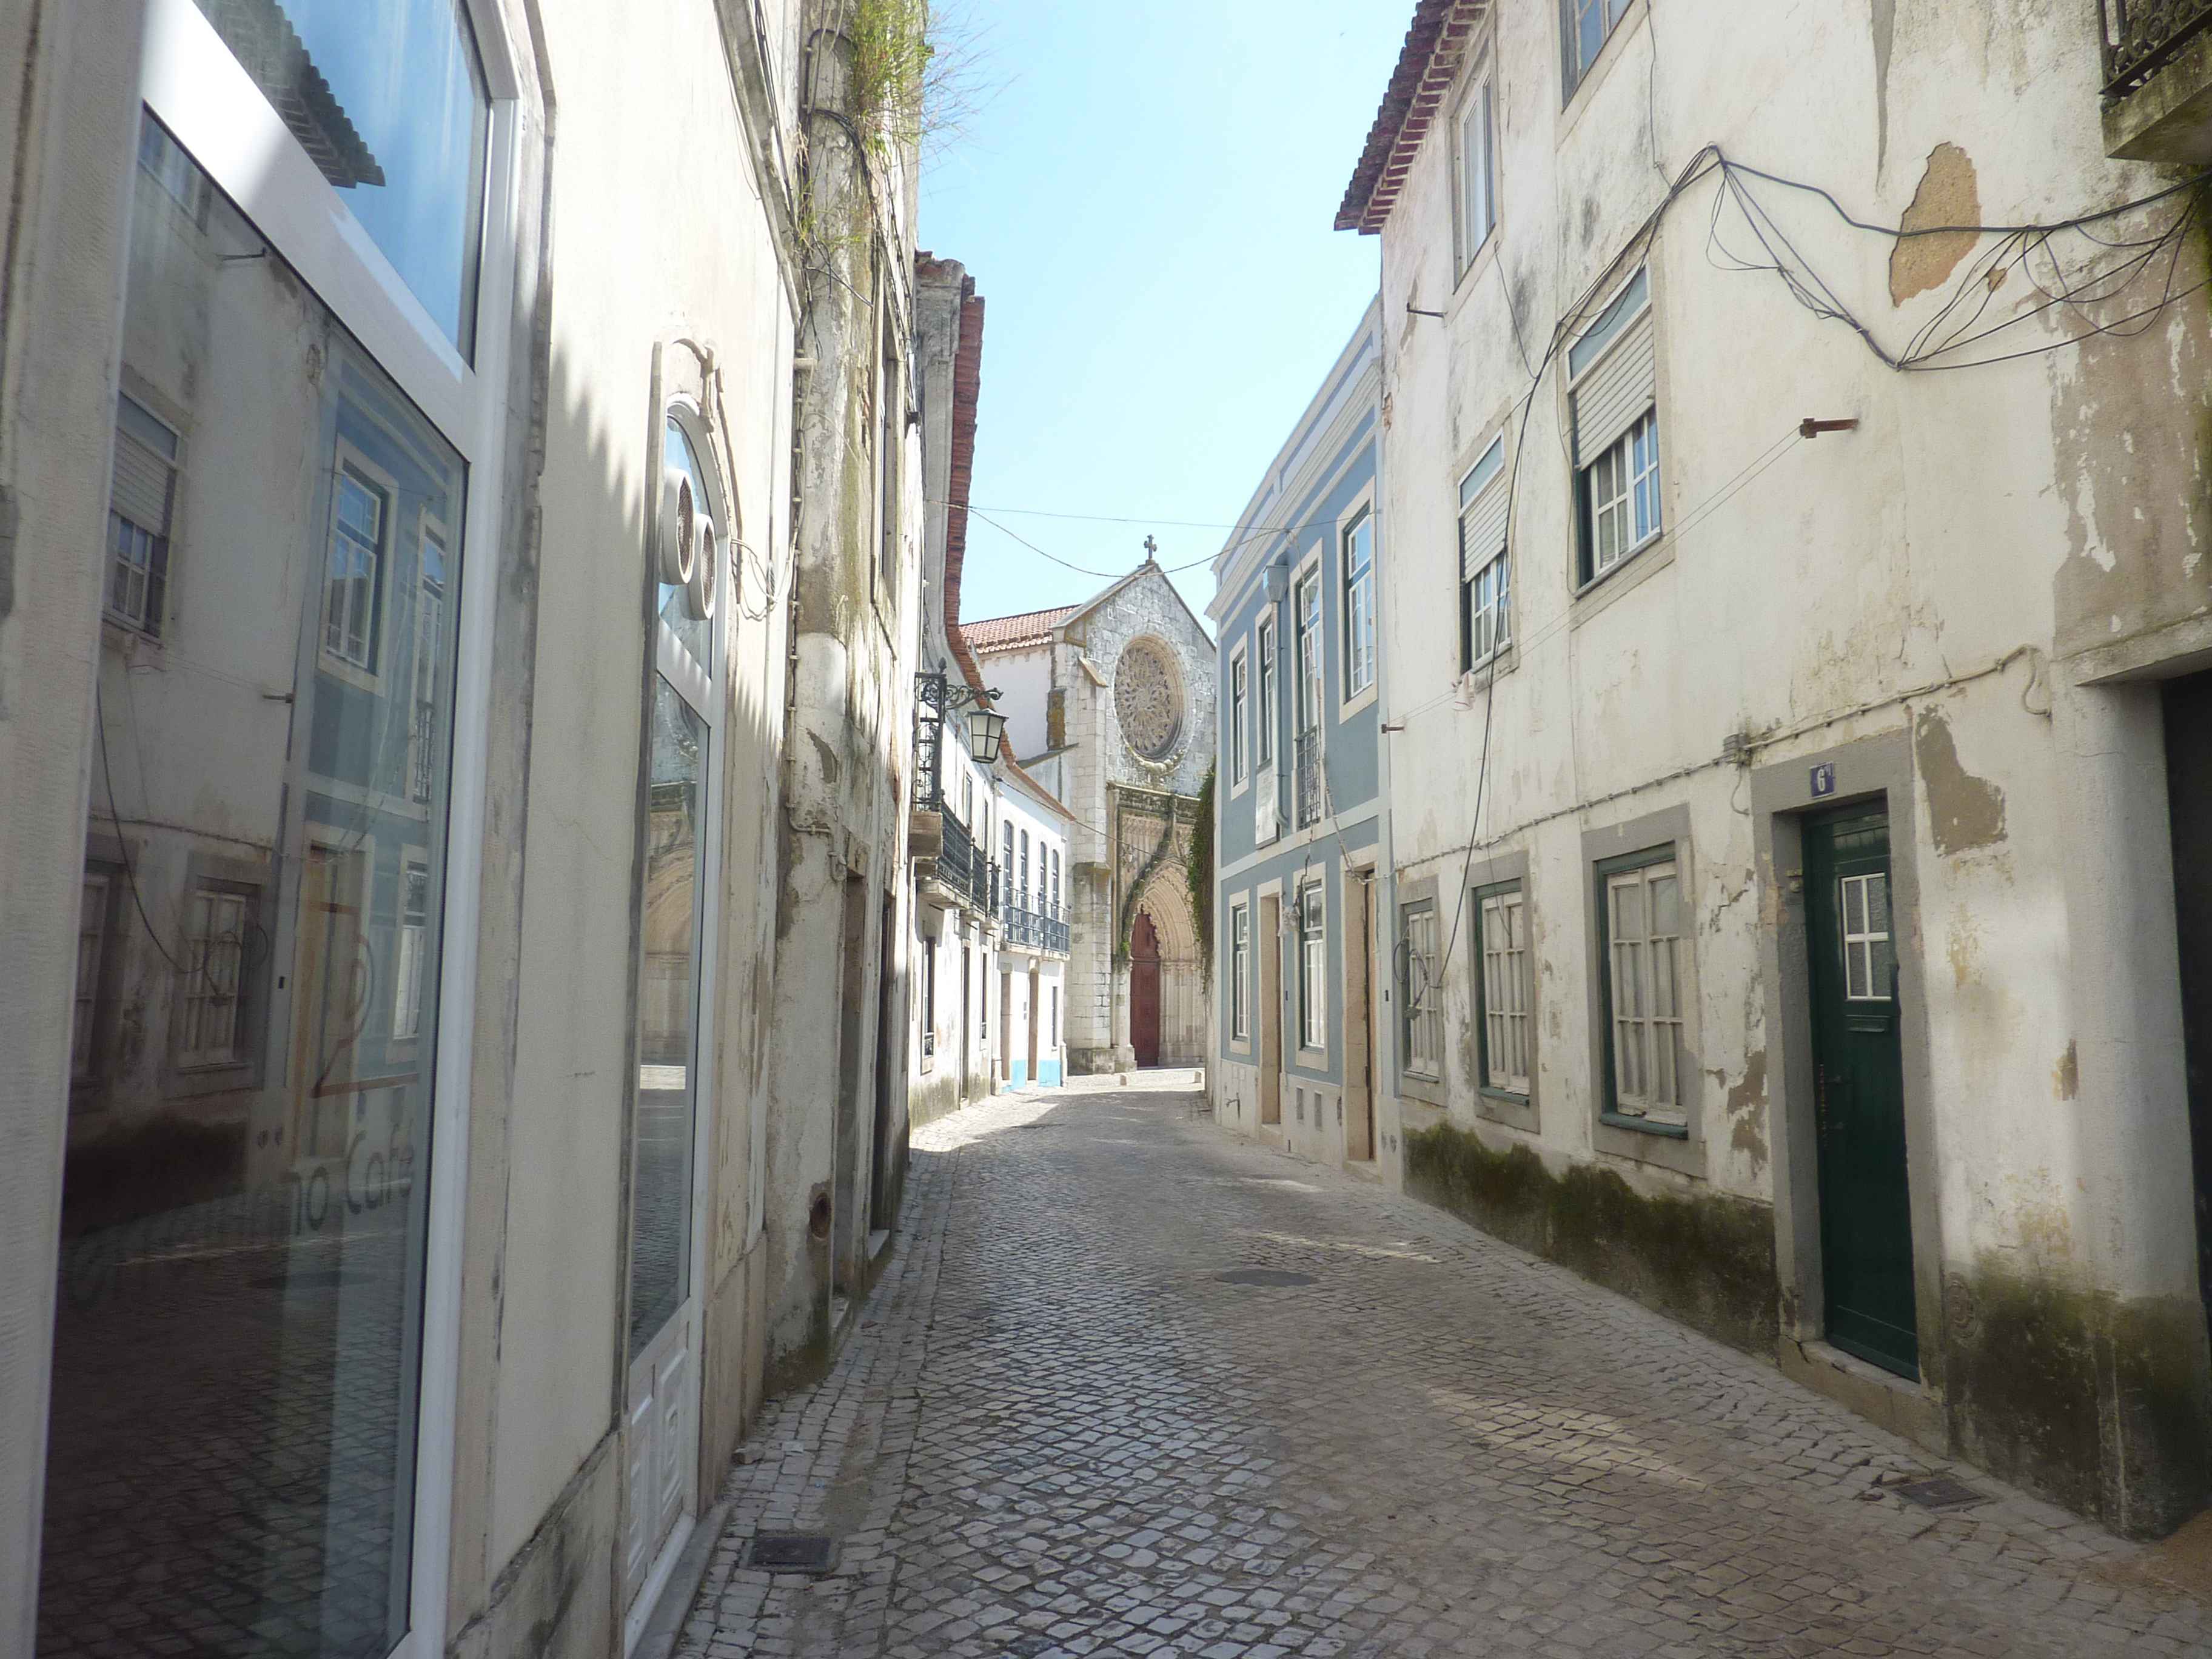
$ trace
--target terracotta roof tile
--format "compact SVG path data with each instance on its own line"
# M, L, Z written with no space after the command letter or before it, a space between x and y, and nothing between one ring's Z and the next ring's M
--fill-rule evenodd
M1084 608L1076 605L1052 609L960 623L961 629L970 647L978 653L1019 648L1048 642L1054 629Z
M1488 13L1492 0L1419 0L1401 52L1334 223L1337 229L1377 234L1395 201L1418 149L1457 72L1463 49L1477 25Z

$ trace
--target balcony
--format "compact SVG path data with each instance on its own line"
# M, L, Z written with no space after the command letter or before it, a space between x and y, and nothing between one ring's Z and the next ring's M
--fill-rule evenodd
M939 826L933 858L919 842L915 845L918 881L933 885L946 898L984 915L991 914L994 867L973 842L967 828L956 817L944 815Z
M2100 0L2105 135L2108 154L2122 159L2197 165L2212 162L2212 0Z
M966 893L974 854L972 839L966 827L957 818L948 814L943 819L942 848L938 859L939 879L957 892Z
M1006 944L1011 947L1024 948L1066 955L1069 952L1070 926L1055 908L1042 911L1008 902L1001 906L1000 913Z
M1318 822L1322 814L1319 734L1316 729L1300 733L1296 743L1296 825L1304 829Z

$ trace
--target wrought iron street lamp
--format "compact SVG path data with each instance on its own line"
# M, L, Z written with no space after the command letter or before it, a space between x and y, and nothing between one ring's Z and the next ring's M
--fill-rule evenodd
M979 763L988 765L998 758L1007 720L984 705L999 696L995 688L979 690L965 684L952 685L941 670L916 675L915 740L917 774L916 803L923 811L943 811L942 742L945 719L949 711L967 706L970 751Z
M1007 722L1006 716L980 706L970 709L968 716L972 754L980 764L989 765L998 758Z

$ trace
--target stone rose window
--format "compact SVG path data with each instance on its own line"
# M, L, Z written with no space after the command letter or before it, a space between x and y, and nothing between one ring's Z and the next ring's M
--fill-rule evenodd
M1184 711L1178 673L1158 643L1138 640L1125 647L1115 673L1115 701L1117 717L1124 738L1139 757L1156 761L1165 758L1176 744Z

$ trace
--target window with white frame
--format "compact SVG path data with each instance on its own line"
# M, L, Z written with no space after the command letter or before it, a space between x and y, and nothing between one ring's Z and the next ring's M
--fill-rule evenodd
M1374 684L1376 670L1375 574L1373 565L1373 521L1371 511L1363 510L1342 536L1341 556L1343 603L1345 697L1356 697Z
M1486 244L1496 224L1494 132L1494 78L1491 61L1485 52L1470 76L1455 123L1455 161L1457 175L1455 210L1458 239L1458 271L1463 274Z
M1497 438L1462 479L1459 488L1460 616L1462 672L1475 668L1504 649L1511 641L1510 572L1507 544L1511 485L1504 465L1504 442Z
M1659 433L1656 410L1656 343L1647 271L1638 270L1569 349L1569 368L1577 499L1578 581L1590 583L1653 541L1662 529L1658 476Z
M114 435L108 531L107 615L120 624L156 638L162 633L179 445L177 433L130 396L120 395Z
M1249 991L1248 983L1250 950L1249 911L1246 902L1232 905L1231 912L1229 981L1231 1036L1238 1042L1249 1039Z
M1531 983L1525 896L1518 882L1486 886L1477 892L1476 948L1480 969L1478 987L1480 1000L1479 1024L1482 1066L1481 1086L1486 1091L1524 1098L1530 1093L1531 1057L1530 1019Z
M1323 882L1317 878L1307 881L1299 890L1297 902L1298 965L1298 1025L1300 1047L1318 1052L1327 1048L1327 1012L1325 935L1325 893Z
M1232 782L1241 784L1247 775L1247 722L1249 716L1249 664L1242 650L1232 655L1230 665L1230 716L1228 738L1230 769Z
M927 1062L934 1059L936 1034L937 939L926 936L918 936L921 975L921 1009L920 1039L921 1058Z
M392 1011L392 1037L398 1041L410 1041L420 1036L428 918L429 872L427 856L411 853L402 859L397 938L394 954L395 980Z
M1442 988L1438 975L1438 921L1434 900L1425 898L1401 906L1401 936L1404 955L1401 985L1402 1066L1407 1073L1427 1079L1441 1079L1443 1066L1443 1024Z
M1298 583L1296 615L1297 634L1297 682L1296 691L1297 732L1301 740L1318 729L1322 701L1322 675L1321 580L1317 569Z
M1679 867L1671 846L1599 865L1598 878L1607 957L1603 984L1609 1109L1621 1117L1675 1128L1687 1125L1681 983L1682 909Z
M246 1060L245 1000L242 993L243 966L251 915L251 896L229 886L204 884L195 887L189 898L174 1048L177 1065L187 1068L236 1065Z
M323 648L326 657L363 672L374 673L376 665L378 595L381 582L387 501L384 491L349 462L338 468L325 586Z
M1050 851L1050 872L1049 897L1053 913L1056 919L1064 908L1065 897L1062 878L1062 858L1060 850L1055 848Z
M1840 879L1846 1000L1854 1002L1887 1002L1893 1000L1893 979L1896 961L1891 924L1887 873L1878 872Z
M1611 33L1628 10L1633 0L1562 0L1562 15L1565 95L1571 98L1595 63Z
M1258 656L1255 750L1258 765L1264 769L1274 762L1279 714L1277 703L1276 627L1272 615L1261 618L1255 633L1255 650Z
M96 1056L95 1035L100 985L104 975L111 903L110 876L105 870L88 867L82 881L72 1031L71 1076L74 1081L87 1081L94 1075Z
M1024 830L1019 833L1018 884L1017 890L1017 904L1025 910L1033 908L1030 873L1030 843L1029 833Z

